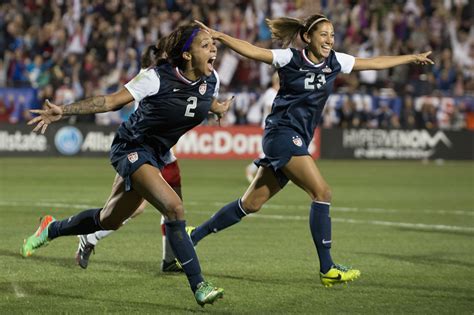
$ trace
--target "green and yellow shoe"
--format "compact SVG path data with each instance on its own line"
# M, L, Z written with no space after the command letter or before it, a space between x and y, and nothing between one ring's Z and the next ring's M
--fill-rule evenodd
M204 307L205 304L213 304L217 299L222 298L223 298L224 293L224 289L215 287L210 283L205 281L199 284L197 289L195 293L195 297L196 301L200 306Z
M335 264L331 268L328 272L324 273L320 273L320 279L322 284L326 287L330 287L336 284L343 283L347 283L348 281L352 281L356 279L360 276L361 272L358 270L347 267L341 265Z
M49 215L40 218L40 225L34 234L29 237L25 239L20 251L21 255L25 258L30 256L34 253L36 249L42 246L46 246L48 243L48 225L57 220Z

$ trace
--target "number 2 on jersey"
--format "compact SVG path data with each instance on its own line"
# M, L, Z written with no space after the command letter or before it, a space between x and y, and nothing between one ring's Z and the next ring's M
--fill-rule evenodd
M195 113L191 111L197 107L197 97L193 96L192 96L187 99L188 104L186 108L185 114L183 114L187 117L194 117L195 115Z
M319 90L326 82L325 75L323 74L318 74L316 77L316 74L312 72L308 72L304 81L304 86L306 90L314 90L315 88L315 84L314 86L315 77L317 80L316 86Z

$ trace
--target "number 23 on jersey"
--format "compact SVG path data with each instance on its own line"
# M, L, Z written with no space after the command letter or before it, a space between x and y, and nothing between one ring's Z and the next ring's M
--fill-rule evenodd
M326 79L324 74L320 74L316 75L316 74L312 72L307 72L306 75L304 82L304 88L307 90L314 90L315 88L319 89L326 83Z

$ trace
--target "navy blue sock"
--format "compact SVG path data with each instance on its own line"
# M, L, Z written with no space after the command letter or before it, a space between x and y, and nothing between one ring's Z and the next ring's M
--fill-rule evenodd
M198 284L204 281L201 272L200 264L193 245L188 235L185 230L186 223L182 220L177 220L175 221L166 221L165 224L166 236L169 241L170 245L178 260L181 264L188 279L190 285L193 292L195 292Z
M75 235L80 235L92 233L99 230L104 230L100 225L100 212L102 208L96 209L91 209L83 211L77 214L66 219L60 221L56 221L51 223L48 228L48 239L52 240L53 239L60 236Z
M211 233L215 233L228 227L240 222L241 218L247 215L243 209L241 205L240 199L237 200L226 205L213 215L210 219L199 226L193 231L192 236L192 240L195 245L202 239Z
M320 271L325 274L331 267L334 263L333 262L330 254L331 242L332 242L331 235L331 219L329 216L329 210L330 206L328 203L314 202L311 205L310 215L309 219L310 227L313 239L316 246L320 262Z

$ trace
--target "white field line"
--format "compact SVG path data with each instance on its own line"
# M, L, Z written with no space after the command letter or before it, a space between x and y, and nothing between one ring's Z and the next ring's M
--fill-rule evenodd
M406 209L402 211L398 209L372 208L341 207L340 207L331 206L331 211L342 212L374 213L392 213L413 212L429 214L449 215L470 216L474 216L474 210L440 210ZM72 204L65 202L53 202L47 201L37 202L33 204L29 202L7 201L0 201L0 206L22 206L20 207L28 206L54 208L66 208L81 209L96 208L101 206L101 203L79 204ZM309 202L307 206L287 204L283 205L275 204L268 204L263 206L264 209L309 209ZM220 208L225 205L225 203L217 202L206 203L202 202L185 201L185 205L196 206L200 206L204 204L209 204L212 206Z
M433 210L405 209L405 211L398 209L372 208L341 207L331 206L331 211L342 212L348 212L371 213L398 213L407 212L418 213L420 212L428 214L454 215L474 216L474 210ZM264 209L300 209L309 209L309 201L307 206L286 204L285 205L273 204L268 204L263 206ZM185 205L187 204L189 205L198 206L203 203L195 202L189 202L185 201ZM210 203L212 206L221 207L225 205L224 203L214 202L215 203Z
M24 298L26 295L16 283L12 282L11 284L13 288L15 294L17 298Z
M341 218L331 218L332 222L336 222L354 224L376 225L383 226L401 227L428 230L452 231L469 232L474 232L474 227L466 227L446 225L440 225L417 223L395 222L388 221L372 220L346 219ZM302 216L273 215L259 214L253 214L248 217L257 218L269 219L282 220L301 220L305 221L308 220L308 217Z
M417 223L398 222L374 220L344 219L346 218L332 218L332 222L337 222L353 224L360 224L386 226L412 228L428 230L458 231L467 232L474 232L474 227L445 225ZM35 208L40 207L50 207L73 208L87 209L88 208L97 207L97 205L86 205L61 203L38 202L33 204L25 202L10 202L0 201L0 206L30 206ZM353 212L368 212L391 213L402 212L395 209L380 209L372 208L366 209L358 208L332 207L330 211ZM248 217L257 218L283 220L308 220L308 216L276 215L264 214L257 213ZM293 209L306 209L309 207L286 205L265 205L264 208ZM432 213L444 214L448 215L452 212L440 210L432 210ZM472 212L459 210L457 214L472 216ZM196 206L204 204L200 202L185 202L185 204ZM211 203L212 206L221 207L225 204L215 202L217 203ZM197 211L194 213L209 215L209 212Z

